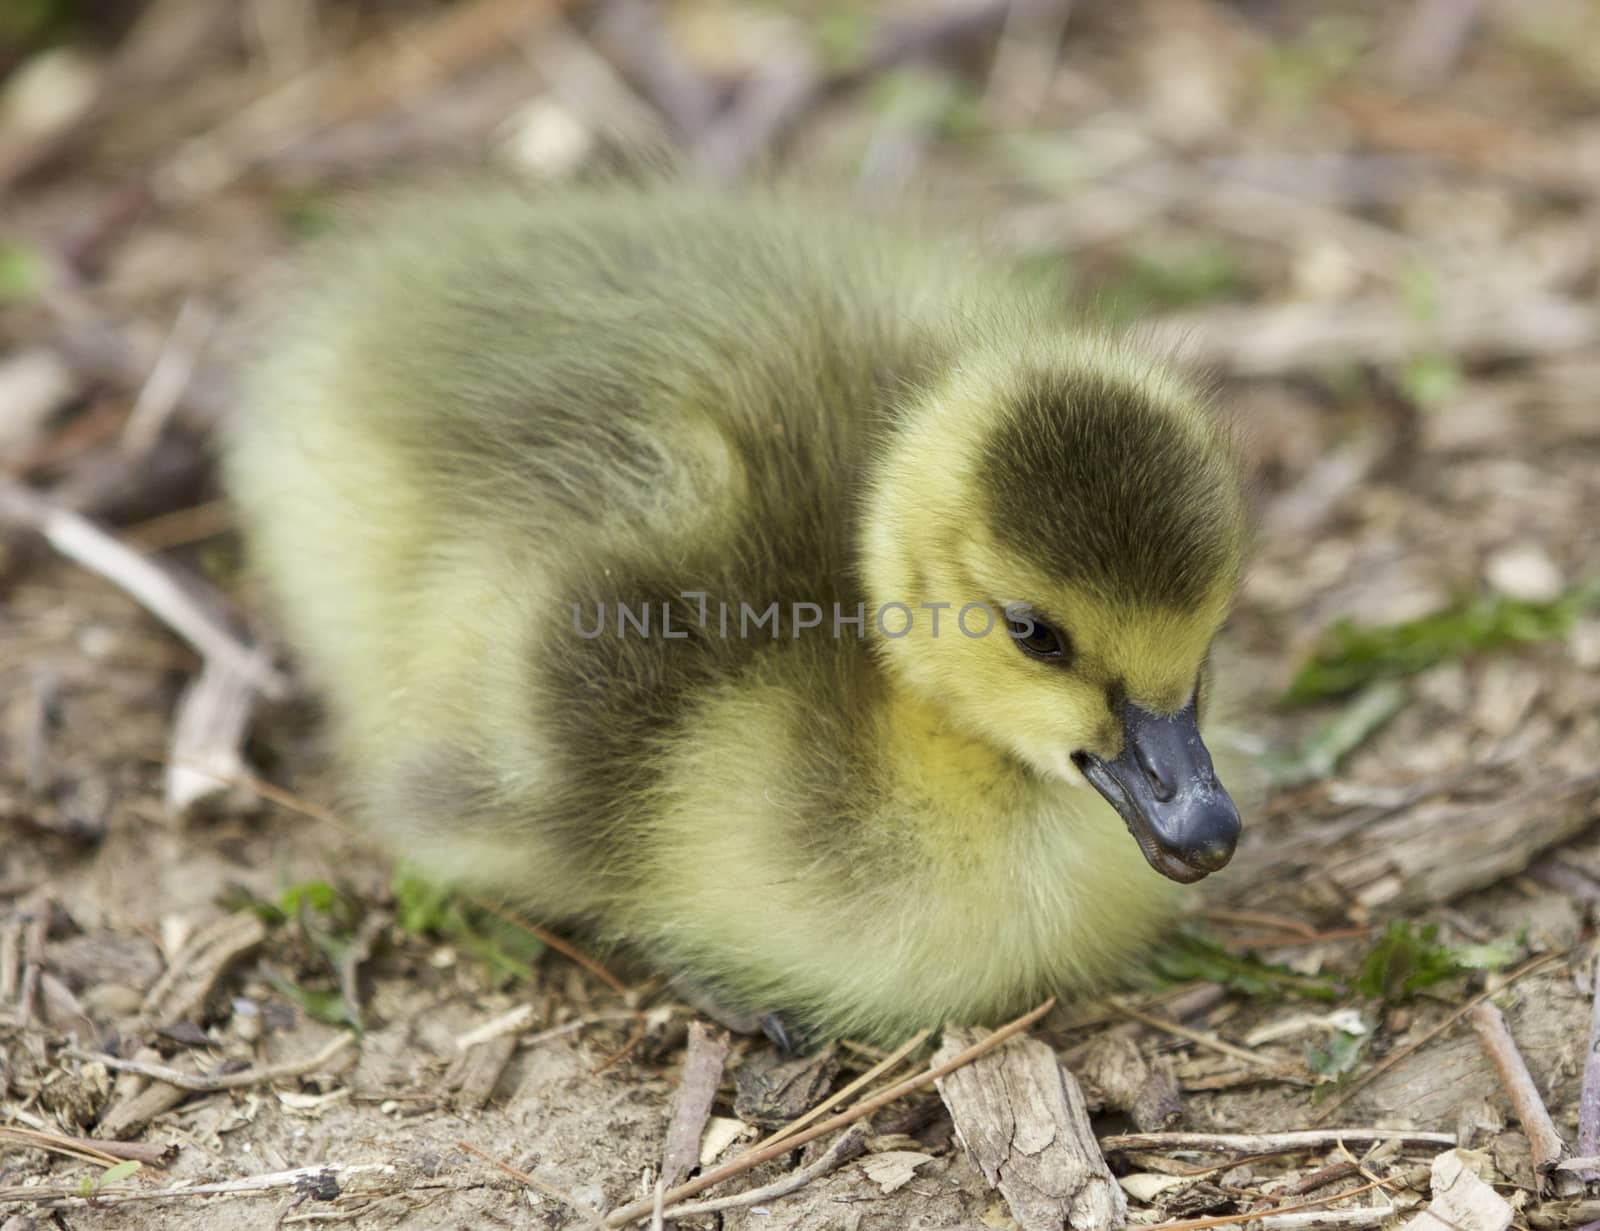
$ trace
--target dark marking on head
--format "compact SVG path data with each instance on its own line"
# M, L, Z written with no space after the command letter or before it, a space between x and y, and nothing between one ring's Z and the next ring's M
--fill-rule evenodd
M1242 553L1243 509L1238 475L1223 438L1200 436L1147 388L1102 376L1037 371L1015 393L985 447L981 465L995 538L1062 582L1082 586L1111 600L1188 611L1202 604L1222 580L1231 585Z

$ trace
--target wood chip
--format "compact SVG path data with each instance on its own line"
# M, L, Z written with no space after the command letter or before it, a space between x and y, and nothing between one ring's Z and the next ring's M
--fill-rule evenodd
M78 388L78 381L70 366L53 351L41 347L17 352L0 361L0 453L13 460L39 437L51 416L74 396Z
M832 1044L810 1055L784 1060L769 1052L758 1053L745 1059L736 1072L735 1114L744 1121L766 1128L782 1128L808 1111L829 1093L840 1067Z
M1002 1193L1022 1231L1059 1231L1064 1226L1079 1231L1123 1227L1126 1220L1126 1203L1120 1188L1112 1177L1091 1130L1081 1089L1047 1045L1034 1039L1019 1038L936 1082L964 1148L992 1185ZM936 1064L977 1042L987 1032L947 1027Z
M532 1004L524 1003L457 1036L455 1042L458 1048L464 1051L476 1045L507 1035L521 1036L536 1018L537 1012Z
M445 1084L454 1091L452 1102L458 1111L479 1110L487 1104L517 1049L520 1038L514 1034L502 1034L470 1047L452 1063L445 1076Z
M173 959L167 971L145 995L144 1013L154 1023L205 1018L207 1002L230 966L264 943L268 928L256 915L246 910L220 919L192 936Z
M1128 1114L1137 1129L1143 1132L1153 1132L1171 1128L1182 1116L1181 1098L1170 1069L1149 1064L1129 1031L1120 1029L1102 1035L1093 1040L1074 1063L1075 1070L1084 1080L1100 1090L1109 1105Z
M896 1191L914 1179L918 1167L932 1160L933 1156L919 1151L897 1150L880 1153L869 1157L861 1164L863 1172L879 1187L880 1192L887 1195Z
M729 1038L725 1032L716 1031L699 1021L690 1022L683 1075L675 1100L664 1148L661 1178L666 1188L676 1187L700 1161L700 1145L722 1077L729 1050Z
M731 1117L711 1116L700 1141L698 1162L701 1167L710 1167L718 1161L731 1145L742 1137L755 1135L756 1130L742 1121Z
M153 1082L110 1106L94 1129L95 1136L111 1140L125 1138L138 1132L156 1117L174 1108L192 1096L190 1091L161 1082Z
M1464 1151L1452 1149L1435 1158L1432 1171L1432 1197L1427 1208L1404 1224L1402 1231L1505 1231L1512 1221L1513 1209L1491 1186L1478 1177L1470 1165Z
M170 740L163 796L168 815L182 818L207 799L234 791L237 784L251 776L241 753L260 693L256 682L227 662L208 658L200 674L187 687L179 704Z

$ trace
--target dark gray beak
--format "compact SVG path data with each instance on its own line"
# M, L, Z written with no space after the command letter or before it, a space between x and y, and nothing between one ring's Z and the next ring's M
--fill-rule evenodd
M1126 702L1123 711L1124 740L1121 755L1109 761L1083 751L1073 758L1088 780L1119 812L1153 869L1175 881L1189 884L1227 865L1233 854L1242 825L1238 810L1218 778L1198 730L1195 701L1171 716L1158 714Z

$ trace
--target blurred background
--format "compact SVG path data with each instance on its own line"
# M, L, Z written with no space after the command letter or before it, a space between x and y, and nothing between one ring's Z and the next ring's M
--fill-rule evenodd
M491 985L417 957L466 916L414 914L379 862L342 856L328 828L293 828L330 791L308 708L274 676L229 681L216 643L176 640L146 613L164 581L227 638L272 642L212 475L208 440L229 401L243 312L352 196L491 169L551 186L598 177L669 172L728 186L781 175L842 186L868 211L910 203L945 214L1209 375L1242 429L1255 477L1260 551L1226 640L1244 696L1238 737L1263 771L1235 875L1217 878L1211 939L1166 970L1179 984L1242 987L1237 960L1283 962L1365 1007L1315 1061L1286 1045L1310 1083L1337 1082L1433 1020L1408 997L1465 971L1578 952L1600 898L1600 396L1600 6L1588 0L914 0L893 4L763 0L0 0L0 522L0 825L0 903L56 909L58 938L111 937L125 969L155 970L151 937L170 920L204 918L239 885L282 912L285 884L326 884L318 918L405 921L416 957L377 1014L442 1013L422 975L486 996ZM1514 1025L1551 1091L1558 1123L1575 1123L1576 1070L1592 982L1575 958L1546 967ZM1496 1087L1470 1039L1365 1084L1350 1111L1440 1121ZM322 1021L360 1010L348 963L333 967L291 927L270 941L282 981L246 983L246 994ZM1299 1124L1306 1094L1244 1095L1184 1050L1179 1068L1216 1125ZM288 811L172 768L199 762L236 787L253 773L295 789ZM91 1020L97 974L58 955L52 968ZM1219 1010L1236 1038L1273 1005ZM545 963L536 976L571 998L589 994ZM210 823L185 828L179 818L203 804Z

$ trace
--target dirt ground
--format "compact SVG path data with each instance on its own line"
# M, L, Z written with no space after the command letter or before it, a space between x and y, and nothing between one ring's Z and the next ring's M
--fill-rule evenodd
M621 2L272 0L43 1L0 16L0 484L0 1163L0 1228L568 1228L650 1194L681 1087L690 1011L656 979L608 955L618 986L472 903L430 900L342 822L309 695L193 697L203 658L118 582L88 569L61 517L81 513L105 541L146 551L208 621L273 645L208 460L246 318L295 250L351 194L492 165L551 182L662 165L729 183L796 166L852 184L866 210L912 198L962 219L1209 374L1248 442L1261 542L1219 667L1240 694L1230 736L1258 769L1241 852L1140 980L1100 1001L1060 1005L1035 1029L1084 1085L1099 1137L1150 1126L1110 1058L1181 1097L1181 1130L1254 1136L1327 1126L1448 1132L1507 1209L1466 1226L1567 1227L1600 1221L1600 1200L1530 1121L1542 1102L1565 1157L1600 1154L1600 1063L1592 1055L1600 836L1600 10L1582 0L1442 0L1326 5L1227 0L869 6L721 0ZM1434 1146L1321 1144L1286 1153L1256 1142L1107 1149L1136 1225L1381 1226L1441 1200ZM931 1084L876 1115L863 1153L782 1197L671 1221L686 1227L888 1230L1026 1226L968 1153ZM778 1058L765 1040L733 1039L701 1162L734 1159L759 1133L755 1078ZM1484 1042L1477 1002L1498 1005L1532 1080L1515 1106ZM106 1057L242 1078L234 1089L186 1091L107 1068ZM829 1138L711 1189L719 1197L773 1182L818 1158ZM200 754L233 784L175 804L172 766ZM87 1137L148 1147L132 1173L65 1141ZM881 1058L847 1043L811 1103ZM212 1196L158 1189L233 1182Z

